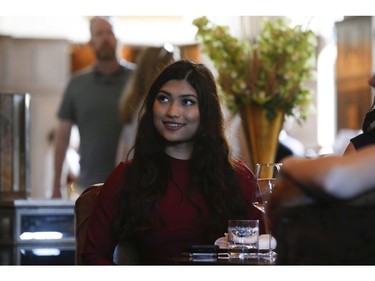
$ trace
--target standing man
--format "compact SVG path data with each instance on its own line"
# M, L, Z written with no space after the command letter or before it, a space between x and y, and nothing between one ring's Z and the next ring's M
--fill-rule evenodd
M96 60L93 67L80 72L74 75L68 84L58 112L59 123L56 138L54 169L54 177L52 198L61 198L61 181L61 172L70 138L72 126L76 123L80 136L80 173L78 179L78 193L82 193L87 187L95 183L104 182L115 166L116 152L122 127L119 117L118 108L119 98L136 65L126 62L120 62L117 57L117 40L113 30L113 26L108 18L102 17L93 17L90 22L90 29L91 39L89 43L94 49Z

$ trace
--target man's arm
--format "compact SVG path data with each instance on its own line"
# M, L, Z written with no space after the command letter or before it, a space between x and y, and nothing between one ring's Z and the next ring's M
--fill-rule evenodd
M344 151L343 155L349 154L350 153L357 152L355 147L354 146L352 142L349 142L349 143Z
M375 163L375 144L361 149L356 153L350 153L343 156L331 156L312 159L306 159L289 157L282 161L283 164L282 169L283 172L293 178L296 182L316 188L320 188L323 191L335 197L343 199L348 199L367 191L375 187L375 175L374 171Z
M67 120L61 120L58 127L56 135L55 147L54 168L54 172L53 189L52 198L61 198L61 180L62 170L66 154L67 149L69 145L72 126L71 122Z

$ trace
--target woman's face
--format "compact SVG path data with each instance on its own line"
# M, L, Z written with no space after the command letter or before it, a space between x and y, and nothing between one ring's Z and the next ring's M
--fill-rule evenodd
M185 80L170 80L162 86L155 98L153 106L153 117L155 126L160 135L164 137L167 141L178 144L183 143L190 142L195 135L200 124L200 115L198 103L198 97L194 88Z

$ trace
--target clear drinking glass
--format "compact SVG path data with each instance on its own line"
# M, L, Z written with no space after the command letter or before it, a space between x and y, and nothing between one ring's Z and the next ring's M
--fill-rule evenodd
M272 191L274 187L282 165L281 163L266 163L262 164L256 164L255 177L257 184L256 192L255 192L252 204L263 213L264 217L266 234L270 235L269 236L268 246L264 249L259 249L259 256L272 260L270 261L275 260L277 254L273 251L272 242L272 237L268 222L268 218L266 212L267 204L271 195Z
M238 258L242 259L249 258L258 258L259 230L259 220L228 220L228 252L231 258Z

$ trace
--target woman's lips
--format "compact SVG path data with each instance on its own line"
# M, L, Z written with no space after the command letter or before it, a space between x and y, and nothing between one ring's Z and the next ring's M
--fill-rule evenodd
M184 124L172 122L163 122L165 126L167 129L176 130L184 126Z

